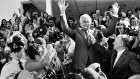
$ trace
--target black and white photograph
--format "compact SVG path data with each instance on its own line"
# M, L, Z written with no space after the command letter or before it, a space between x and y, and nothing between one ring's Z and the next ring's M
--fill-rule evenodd
M0 79L140 79L140 0L0 0Z

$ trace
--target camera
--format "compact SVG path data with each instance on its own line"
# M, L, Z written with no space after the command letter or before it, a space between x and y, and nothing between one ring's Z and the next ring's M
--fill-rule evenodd
M62 40L62 37L60 33L61 32L55 31L50 31L49 34L49 41L55 43L55 42L60 40L61 38Z
M107 10L106 15L110 15L110 12L108 11Z
M56 79L56 72L54 70L48 69L46 73L46 74L45 78L50 79Z

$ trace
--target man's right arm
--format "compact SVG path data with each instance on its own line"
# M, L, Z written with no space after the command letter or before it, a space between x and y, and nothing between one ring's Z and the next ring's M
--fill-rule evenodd
M46 55L44 58L39 61L27 60L24 65L25 70L27 70L31 72L34 71L38 71L44 68L44 67L49 65L50 61L48 57Z
M97 42L93 44L93 48L97 50L95 51L99 51L97 52L100 53L104 58L104 56L108 58L109 57L110 58L111 57L111 53L112 51L107 49L99 44L98 42Z
M65 11L68 6L68 2L66 6L65 4L65 0L59 0L58 3L58 4L60 11L60 15L61 27L64 33L65 33L73 39L74 39L76 34L75 35L75 31L71 29L68 25L66 17L66 15Z
M69 36L74 40L75 36L75 30L73 30L69 27L65 16L60 16L61 23L61 27L63 31L63 32Z

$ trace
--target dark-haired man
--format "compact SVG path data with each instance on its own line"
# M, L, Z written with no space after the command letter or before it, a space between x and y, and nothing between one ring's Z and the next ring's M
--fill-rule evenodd
M68 17L68 24L70 28L74 30L79 28L76 26L75 19L72 17Z

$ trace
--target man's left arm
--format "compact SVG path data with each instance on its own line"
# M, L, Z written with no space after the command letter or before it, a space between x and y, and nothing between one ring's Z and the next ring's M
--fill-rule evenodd
M116 24L118 20L118 18L113 16L110 22L109 23L109 27L108 27L104 30L103 31L103 35L106 37L108 37L112 35L115 31Z
M118 20L118 15L119 7L118 3L114 3L112 6L112 11L110 11L110 13L112 16L112 18L110 22L109 23L109 27L108 27L104 30L103 31L103 35L106 37L108 37L112 35L115 31L116 24Z

